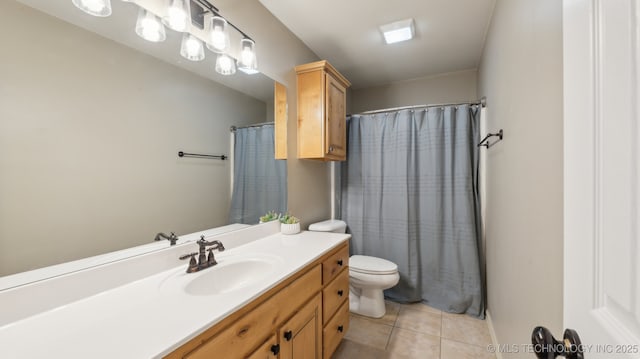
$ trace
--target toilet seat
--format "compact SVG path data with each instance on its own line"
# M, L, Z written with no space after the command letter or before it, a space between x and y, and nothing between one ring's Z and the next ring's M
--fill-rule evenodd
M358 255L352 255L349 260L349 271L365 274L378 275L390 274L394 274L398 272L398 268L396 264L390 261L380 258L368 256Z

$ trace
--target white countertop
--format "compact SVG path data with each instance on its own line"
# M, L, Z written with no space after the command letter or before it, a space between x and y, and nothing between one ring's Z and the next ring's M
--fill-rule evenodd
M205 275L207 270L191 274L185 274L186 264L159 273L26 318L0 327L0 357L5 358L154 358L164 356L278 284L300 269L345 241L351 235L334 233L303 232L297 235L284 235L277 233L218 254L216 258L221 265L227 260L241 256L264 255L281 258L274 266L272 272L265 280L228 293L211 296L197 296L188 294L181 290L185 283L199 275Z

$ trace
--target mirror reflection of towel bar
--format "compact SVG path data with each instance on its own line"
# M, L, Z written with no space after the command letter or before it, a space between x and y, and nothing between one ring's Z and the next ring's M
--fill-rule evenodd
M180 157L186 157L203 158L207 158L225 160L229 157L225 155L211 155L203 154L187 153L179 150L178 155Z

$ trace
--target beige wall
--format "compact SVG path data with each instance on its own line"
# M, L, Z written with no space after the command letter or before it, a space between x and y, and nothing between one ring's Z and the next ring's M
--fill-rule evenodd
M14 128L18 118L23 120L28 117L47 120L56 127L27 122L20 123L22 134L36 130L43 145L27 148L5 130L0 135L0 168L11 165L8 175L0 179L0 275L148 242L158 230L184 233L223 224L228 210L228 162L203 162L199 160L177 160L175 153L178 149L216 153L228 153L229 125L265 121L265 105L241 94L95 35L69 35L72 26L12 2L2 1L0 11L7 19L0 26L2 43L12 50L3 54L0 70L0 126ZM287 86L287 98L296 99L295 65L318 60L317 56L256 0L220 0L219 6L226 17L255 38L259 55L259 68L263 73ZM288 167L289 209L303 220L303 226L330 216L328 164L296 159L296 103L289 100L289 154ZM60 188L56 198L51 198L53 191L44 191L48 178L62 183L62 177L78 178L69 167L75 162L83 164L82 173L89 171L96 181L77 181L75 188ZM73 99L106 94L117 96L102 110L90 109L90 117L83 112L90 105ZM79 56L89 56L96 61L64 60L68 51ZM123 188L125 175L137 178L135 188ZM29 78L21 78L12 66L30 69ZM52 151L51 147L61 142L75 151ZM29 187L30 195L23 199L15 183ZM37 98L44 98L54 109L34 105ZM13 35L24 31L31 39L21 42ZM36 214L51 215L46 222L31 220ZM20 184L17 177L26 171L33 177ZM74 198L90 203L76 208L70 204ZM16 147L28 151L21 157L12 156ZM121 58L131 62L130 68L123 68L117 63ZM39 25L31 25L23 19L34 15ZM63 116L59 109L73 110L76 116ZM32 99L15 101L16 97L28 92ZM36 160L28 171L21 167L28 160ZM25 246L21 243L34 238L47 238ZM136 216L125 215L118 208L129 208ZM114 228L113 222L127 220L128 224ZM54 209L54 202L63 203L64 211ZM215 191L203 192L212 183L216 184ZM9 214L21 216L22 220L12 221ZM101 205L99 198L108 198L111 202ZM71 243L79 237L85 241L78 245ZM99 43L107 44L106 50L99 50ZM271 104L266 104L266 111L273 110ZM64 140L75 134L75 141ZM211 113L220 114L211 121Z
M475 69L436 75L373 87L353 90L351 94L350 113L360 113L366 111L397 107L428 104L451 103L474 101L479 100L476 93L477 85L477 73Z
M0 42L3 47L0 81L0 276L41 266L149 242L160 231L182 234L226 224L229 201L229 161L178 159L178 150L206 153L229 153L229 126L265 121L266 104L262 102L11 1L1 1Z
M562 335L563 292L563 175L562 60L562 2L555 0L497 0L479 71L478 95L487 97L487 127L490 132L504 129L505 139L488 150L487 169L486 228L488 307L498 340L501 344L528 344L534 326L545 325L557 335ZM532 353L504 354L504 358L532 358Z
M296 78L294 68L297 65L319 60L317 56L256 0L236 1L228 1L228 6L221 8L234 24L240 23L243 30L251 34L256 41L259 57L259 68L264 73L287 87L288 111L288 158L287 162L288 180L288 210L301 219L303 228L315 221L326 219L330 217L330 194L329 167L327 163L297 159L297 136Z

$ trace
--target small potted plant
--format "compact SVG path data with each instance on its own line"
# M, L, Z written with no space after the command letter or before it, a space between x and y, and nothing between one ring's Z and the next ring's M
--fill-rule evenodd
M268 211L265 215L260 217L259 219L259 223L264 223L276 220L280 217L280 214L279 214L274 211Z
M284 214L279 219L281 223L281 234L296 234L300 232L300 224L299 219L288 213Z

